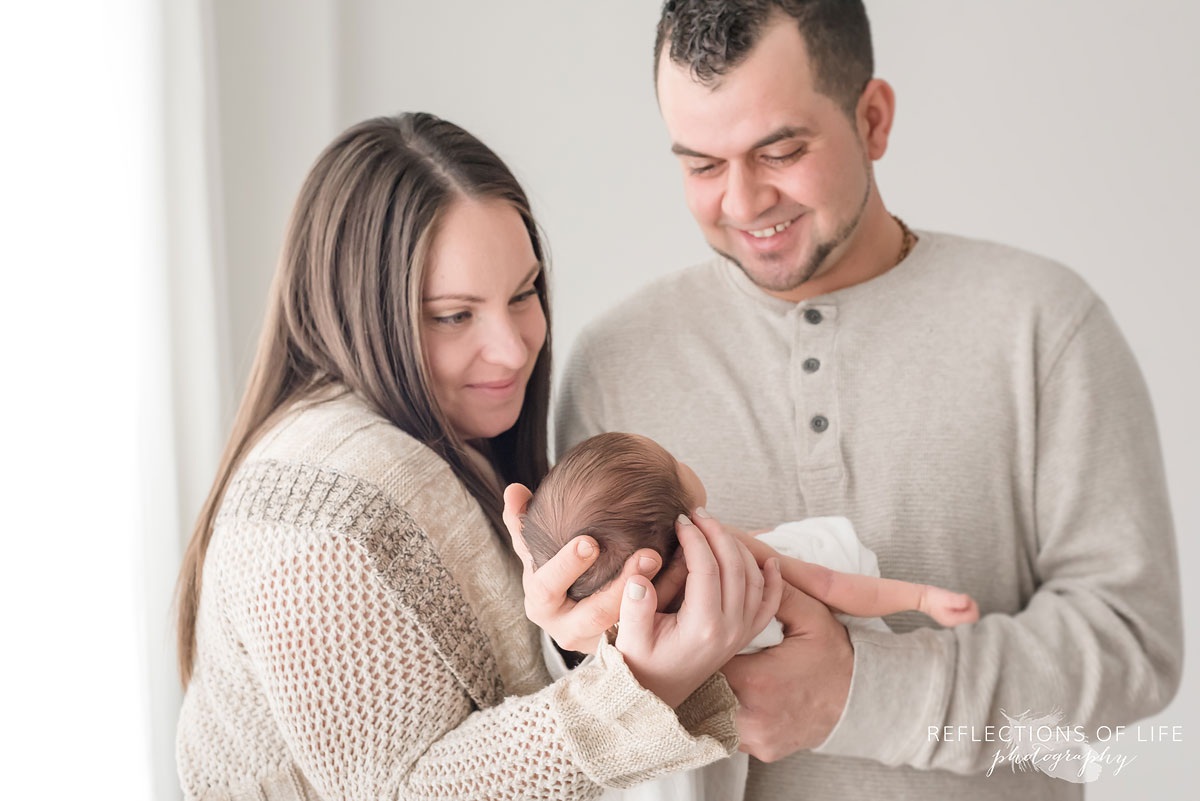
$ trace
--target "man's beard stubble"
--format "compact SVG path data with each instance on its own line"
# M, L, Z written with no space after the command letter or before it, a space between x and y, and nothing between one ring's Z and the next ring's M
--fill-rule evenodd
M770 285L757 278L747 270L743 264L732 255L710 245L716 253L736 265L751 282L762 289L771 292L788 292L800 286L812 279L833 252L852 236L861 221L870 198L873 182L873 172L870 167L870 161L866 160L867 187L862 200L853 218L828 240L816 243L811 253L798 272L799 278L785 276L780 285ZM764 254L767 260L772 259L772 254Z

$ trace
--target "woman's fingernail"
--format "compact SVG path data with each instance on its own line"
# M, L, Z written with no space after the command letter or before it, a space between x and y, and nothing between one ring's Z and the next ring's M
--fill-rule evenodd
M781 571L779 560L773 557L767 561L768 568L773 569L777 573Z
M627 586L627 593L630 598L634 600L640 600L644 598L646 594L646 588L639 583L630 581Z
M654 571L658 565L657 561L652 558L645 556L639 558L639 562L638 563L640 572L648 574Z
M702 518L711 518L712 516L703 506L695 508L695 515Z
M685 514L680 514L677 519L678 524L688 526L693 524L690 518Z
M588 540L584 539L578 543L576 548L578 556L582 558L589 558L595 551L593 544Z

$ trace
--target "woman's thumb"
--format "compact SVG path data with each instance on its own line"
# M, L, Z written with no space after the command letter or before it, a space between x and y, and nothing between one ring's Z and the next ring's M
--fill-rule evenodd
M617 642L618 649L623 650L631 647L639 651L649 644L657 605L655 589L650 581L644 577L636 575L628 579L622 597Z

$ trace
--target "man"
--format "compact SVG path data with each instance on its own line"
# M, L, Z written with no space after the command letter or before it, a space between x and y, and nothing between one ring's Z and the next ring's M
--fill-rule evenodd
M1092 739L1097 726L1125 724L1163 708L1176 690L1182 664L1178 569L1155 424L1141 373L1105 306L1076 275L1058 265L1010 248L907 228L885 208L871 165L886 152L894 111L893 89L875 77L866 11L856 0L680 0L666 3L657 32L655 78L660 108L682 170L688 206L718 258L653 284L583 332L567 368L557 411L559 452L595 432L618 430L648 435L695 469L710 489L708 509L725 522L752 529L816 515L846 515L878 556L884 576L971 592L985 616L978 624L941 631L915 613L888 618L895 633L846 632L823 607L794 610L786 641L762 654L736 658L725 671L741 703L742 748L769 762L751 762L746 798L1080 798L1080 785L1003 764L984 776L1010 748L999 728L1025 713L1054 713Z

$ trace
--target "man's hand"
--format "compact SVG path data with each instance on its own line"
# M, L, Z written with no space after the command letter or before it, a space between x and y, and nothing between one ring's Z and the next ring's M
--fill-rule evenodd
M778 760L798 750L816 747L826 739L840 718L848 696L853 668L853 650L845 627L834 618L828 607L785 583L783 597L777 616L784 625L785 639L781 644L758 653L734 657L722 669L740 704L736 719L742 750L765 762Z

